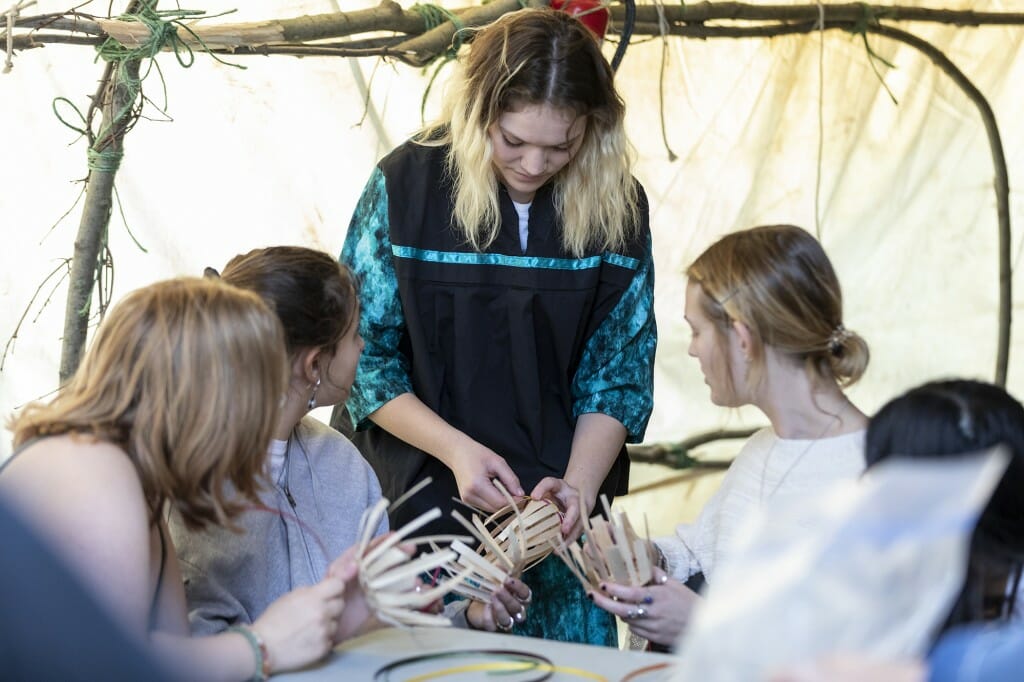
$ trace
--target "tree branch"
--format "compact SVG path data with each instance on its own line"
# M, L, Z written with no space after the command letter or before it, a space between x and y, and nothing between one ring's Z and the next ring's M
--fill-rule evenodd
M277 54L353 57L392 57L420 67L450 49L457 28L450 20L428 31L422 15L413 9L404 10L394 0L384 0L377 7L360 11L331 13L244 23L207 24L198 19L187 23L188 29L178 28L180 41L194 49L223 53L262 55ZM809 31L804 24L817 24L820 5L755 5L733 2L703 2L661 8L669 29L667 34L698 38L729 37L764 37ZM128 47L140 45L148 39L149 30L144 23L98 18L76 13L67 15L51 14L20 18L14 26L31 31L14 37L15 50L31 49L45 43L96 45L109 35ZM853 25L877 24L879 20L941 23L961 26L1024 25L1024 14L846 3L823 5L826 20ZM452 10L461 25L469 28L483 25L521 6L519 0L497 0L488 4ZM637 7L635 35L660 36L657 7L645 5ZM406 39L369 37L359 45L321 45L317 41L383 32L395 32ZM705 25L712 22L774 22L760 26ZM613 19L621 25L625 8L615 4L611 9ZM547 5L546 0L532 0L529 5ZM44 28L48 33L35 33Z
M755 433L758 429L743 429L739 430L717 430L699 433L677 443L642 445L631 445L627 447L631 461L644 463L661 464L679 469L698 466L708 468L724 468L728 466L728 462L723 463L715 462L704 462L693 457L691 451L700 446L717 440L744 439Z
M931 22L975 27L985 25L1024 25L1024 12L977 12L970 10L931 9L926 7L873 5L856 2L839 4L827 3L823 5L826 18L835 21L858 22L867 19L874 21L878 20L916 22ZM743 21L818 21L820 9L817 3L802 5L772 5L731 2L699 2L680 5L665 5L661 9L667 21L695 23L726 20ZM636 9L636 22L658 25L658 7L651 5L638 5ZM625 12L623 5L616 5L611 8L613 21L621 23Z
M106 242L113 202L114 181L122 152L124 134L131 128L137 115L134 108L141 86L139 82L140 59L133 59L122 62L107 62L104 67L104 74L86 118L86 130L89 136L89 173L86 183L86 199L74 246L65 316L65 322L59 372L60 384L65 383L77 370L86 342L93 294L100 266L100 257ZM101 109L103 126L95 139L92 132L92 121L96 109ZM95 162L98 156L112 156L118 159L117 164L107 161ZM131 6L139 5L137 0Z

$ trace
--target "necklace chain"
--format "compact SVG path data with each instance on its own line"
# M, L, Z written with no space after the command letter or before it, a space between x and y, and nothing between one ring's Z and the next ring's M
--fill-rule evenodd
M816 438L811 439L807 446L797 456L784 472L768 494L766 499L771 499L777 492L786 480L791 472L797 467L808 452L817 444L822 440L833 423L829 422ZM768 466L778 444L782 439L775 435L775 439L764 459L760 484L759 502L763 504L766 498L765 489Z

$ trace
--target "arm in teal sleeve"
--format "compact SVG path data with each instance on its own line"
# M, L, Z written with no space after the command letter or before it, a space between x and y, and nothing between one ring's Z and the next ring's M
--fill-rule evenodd
M367 416L395 397L411 391L408 360L397 350L405 325L392 256L389 232L388 199L384 175L378 166L369 180L358 203L347 233L340 260L351 268L359 280L361 309L360 332L365 344L347 406L356 429L369 428Z
M653 369L657 335L653 304L654 274L651 238L648 231L642 256L638 261L609 254L605 258L615 266L635 267L635 273L629 286L616 305L586 344L573 384L574 416L596 412L611 416L627 428L627 442L634 443L642 440L653 405Z

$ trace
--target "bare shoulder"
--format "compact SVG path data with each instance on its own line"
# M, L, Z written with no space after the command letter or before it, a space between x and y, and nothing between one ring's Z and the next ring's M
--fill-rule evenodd
M80 436L58 436L44 439L24 450L0 475L0 491L41 535L114 610L121 615L130 628L144 627L151 588L151 542L152 530L140 480L127 454L115 445ZM115 566L118 578L115 582L109 579Z
M92 483L132 487L141 488L135 468L122 448L109 442L82 435L63 435L43 439L25 449L4 471L0 479L0 488L20 488L41 485L49 487L73 483L75 487L84 488Z
M30 516L55 524L71 523L77 526L93 519L102 520L108 517L127 517L126 521L141 513L145 520L147 512L141 484L134 466L125 452L116 445L84 436L65 435L44 439L24 450L0 475L0 490Z

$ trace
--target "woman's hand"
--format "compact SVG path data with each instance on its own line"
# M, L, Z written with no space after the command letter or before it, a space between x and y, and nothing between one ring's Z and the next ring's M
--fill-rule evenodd
M381 626L367 601L366 596L358 579L358 566L355 560L355 552L350 548L331 564L328 575L345 580L345 589L343 594L344 608L337 620L337 626L333 640L334 644L364 633Z
M326 575L344 580L346 586L343 595L345 607L338 621L334 639L335 644L377 628L382 625L371 608L358 578L358 545L351 545L329 565ZM393 534L393 530L374 538L368 544L366 551L370 551ZM410 557L415 553L415 543L402 543L395 546ZM416 584L421 581L415 579Z
M251 628L263 638L273 673L294 669L319 660L332 648L339 618L345 607L343 596L347 583L338 576L326 578L316 585L295 589L272 603Z
M493 632L498 631L509 632L516 623L521 623L525 621L527 608L532 599L532 591L522 581L509 577L501 588L493 594L490 603L485 603L473 601L466 611L466 620L471 628Z
M446 463L454 474L461 499L468 504L488 512L494 511L507 505L508 501L493 483L494 479L498 479L512 496L523 496L524 492L518 478L509 466L504 458L481 444L467 437L464 445L454 451Z
M673 646L687 625L693 608L701 598L698 594L680 582L672 579L661 569L655 568L652 584L644 587L634 587L608 582L601 583L601 591L592 591L587 593L599 607L617 616L627 622L632 632L653 642L665 646Z
M531 497L537 501L549 496L554 498L560 503L563 514L561 526L561 533L567 542L574 542L582 532L582 520L589 511L589 508L583 508L583 502L579 491L561 478L547 477L540 481L531 493Z
M412 393L404 393L390 400L368 416L372 421L398 438L434 456L448 467L454 474L461 499L468 504L487 511L493 511L505 506L508 502L491 481L498 478L512 496L522 496L524 492L518 479L503 457L450 425Z

